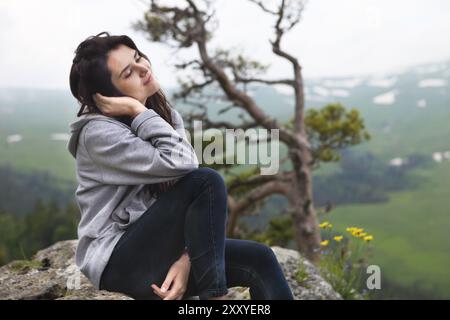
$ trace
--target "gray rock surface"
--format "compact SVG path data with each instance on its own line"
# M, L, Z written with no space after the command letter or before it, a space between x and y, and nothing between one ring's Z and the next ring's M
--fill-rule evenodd
M74 261L74 256L77 240L70 240L58 242L51 246L36 253L32 261L14 261L0 268L0 299L33 299L84 300L89 299L130 300L131 298L121 294L94 289L90 282L79 270ZM272 248L278 259L296 299L341 299L340 295L334 291L330 284L325 281L314 266L296 251L274 246ZM250 299L249 289L244 287L234 287L229 290L228 299ZM190 299L198 299L198 297L190 297Z

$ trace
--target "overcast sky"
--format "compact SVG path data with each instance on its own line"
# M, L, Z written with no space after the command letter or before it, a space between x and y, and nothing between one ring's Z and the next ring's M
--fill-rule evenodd
M340 76L387 72L411 65L450 59L450 0L308 0L301 22L284 38L283 47L298 58L302 65L305 77ZM69 72L75 49L80 42L89 36L105 31L115 34L128 34L152 60L157 77L163 87L176 85L172 64L178 60L165 45L148 42L142 33L132 31L131 23L142 17L145 7L142 0L0 0L0 87L69 88L68 81ZM215 38L209 47L239 48L248 56L272 66L267 77L290 76L291 68L285 61L273 55L268 40L273 38L273 18L264 13L255 5L245 0L218 0L216 5L219 24ZM182 58L195 57L197 52L193 49L177 54ZM174 1L163 2L184 4L184 0Z

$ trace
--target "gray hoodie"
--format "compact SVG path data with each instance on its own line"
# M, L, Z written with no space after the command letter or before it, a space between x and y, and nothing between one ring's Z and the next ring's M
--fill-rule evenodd
M130 126L110 117L98 114L83 115L70 124L71 136L67 147L76 160L76 173L78 184L75 194L81 217L78 227L78 245L76 251L76 264L98 290L101 276L115 245L127 228L139 218L156 200L144 185L170 181L181 177L199 166L198 160L193 148L187 139L182 118L175 109L171 109L175 129L152 109L147 109L134 118Z

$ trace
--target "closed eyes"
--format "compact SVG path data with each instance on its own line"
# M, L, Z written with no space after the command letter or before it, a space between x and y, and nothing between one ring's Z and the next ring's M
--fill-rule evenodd
M127 76L126 74L125 78L129 78L130 77L132 73L132 69L131 68L129 73L127 73ZM137 60L136 58L136 62L139 62L142 57L141 56L138 56Z

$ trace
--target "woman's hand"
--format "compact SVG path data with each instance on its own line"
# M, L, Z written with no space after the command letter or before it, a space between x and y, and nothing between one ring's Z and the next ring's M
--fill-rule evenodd
M190 269L190 263L189 256L185 252L171 267L160 289L155 283L151 285L155 293L165 300L181 300L186 290L187 285L189 277Z
M120 97L108 97L97 93L92 96L94 101L103 114L107 116L121 116L126 115L134 117L141 112L145 111L146 107L142 103L136 99L128 96Z

